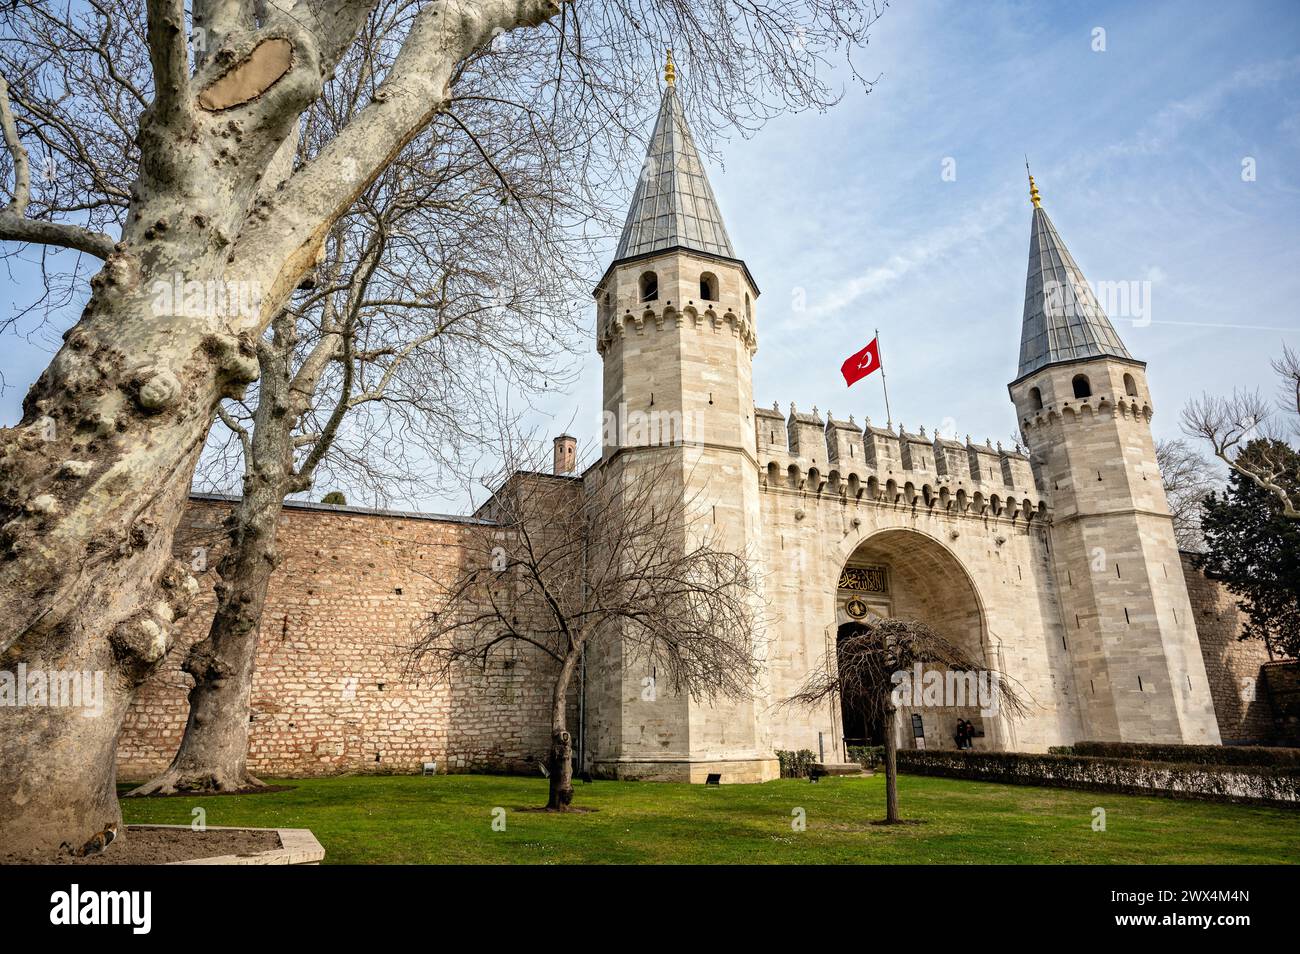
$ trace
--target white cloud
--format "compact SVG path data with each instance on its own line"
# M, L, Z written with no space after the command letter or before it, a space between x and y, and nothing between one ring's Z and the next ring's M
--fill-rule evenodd
M823 293L808 289L808 307L803 311L792 314L787 326L789 330L795 330L814 321L836 316L851 305L858 305L891 289L917 270L934 266L963 247L979 241L988 233L1003 227L1007 210L1000 206L986 204L967 214L957 223L934 228L906 244L902 250L889 255L883 262L870 265L858 273L835 282Z

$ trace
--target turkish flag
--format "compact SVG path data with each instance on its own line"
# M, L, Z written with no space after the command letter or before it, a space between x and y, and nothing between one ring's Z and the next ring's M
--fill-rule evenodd
M869 375L880 367L878 344L878 339L873 338L871 342L863 349L850 357L843 364L841 370L847 385L850 386Z

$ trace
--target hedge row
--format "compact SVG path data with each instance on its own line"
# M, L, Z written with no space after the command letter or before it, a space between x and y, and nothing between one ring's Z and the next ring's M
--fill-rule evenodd
M1075 755L1136 759L1149 761L1201 765L1269 766L1288 767L1300 767L1300 748L1248 746L1198 745L1083 741L1069 747Z
M934 752L907 750L897 752L899 772L1014 784L1037 785L1176 798L1277 805L1300 806L1300 768L1272 766L1232 766L1145 761L1077 755L985 752Z
M778 758L781 778L805 778L809 777L812 767L818 760L817 753L806 749L797 751L783 750L776 750L775 754Z
M857 762L862 765L865 770L872 771L881 765L884 760L884 745L877 746L848 746L848 755L851 761Z

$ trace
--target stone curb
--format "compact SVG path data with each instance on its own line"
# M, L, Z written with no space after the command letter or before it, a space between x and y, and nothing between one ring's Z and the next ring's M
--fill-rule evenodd
M223 855L167 863L173 865L318 865L325 855L324 849L309 829L295 828L253 828L238 826L208 826L207 831L275 831L279 837L282 847L247 855ZM128 826L128 829L190 829L189 825L140 824Z

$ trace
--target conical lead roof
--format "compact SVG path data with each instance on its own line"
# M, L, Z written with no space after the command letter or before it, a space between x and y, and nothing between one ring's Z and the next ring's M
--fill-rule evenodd
M736 257L703 166L695 146L671 78L666 86L644 164L614 258L619 260L679 246L728 258Z
M1133 360L1047 214L1040 206L1038 194L1031 177L1031 196L1034 202L1018 378L1049 364L1108 355Z

